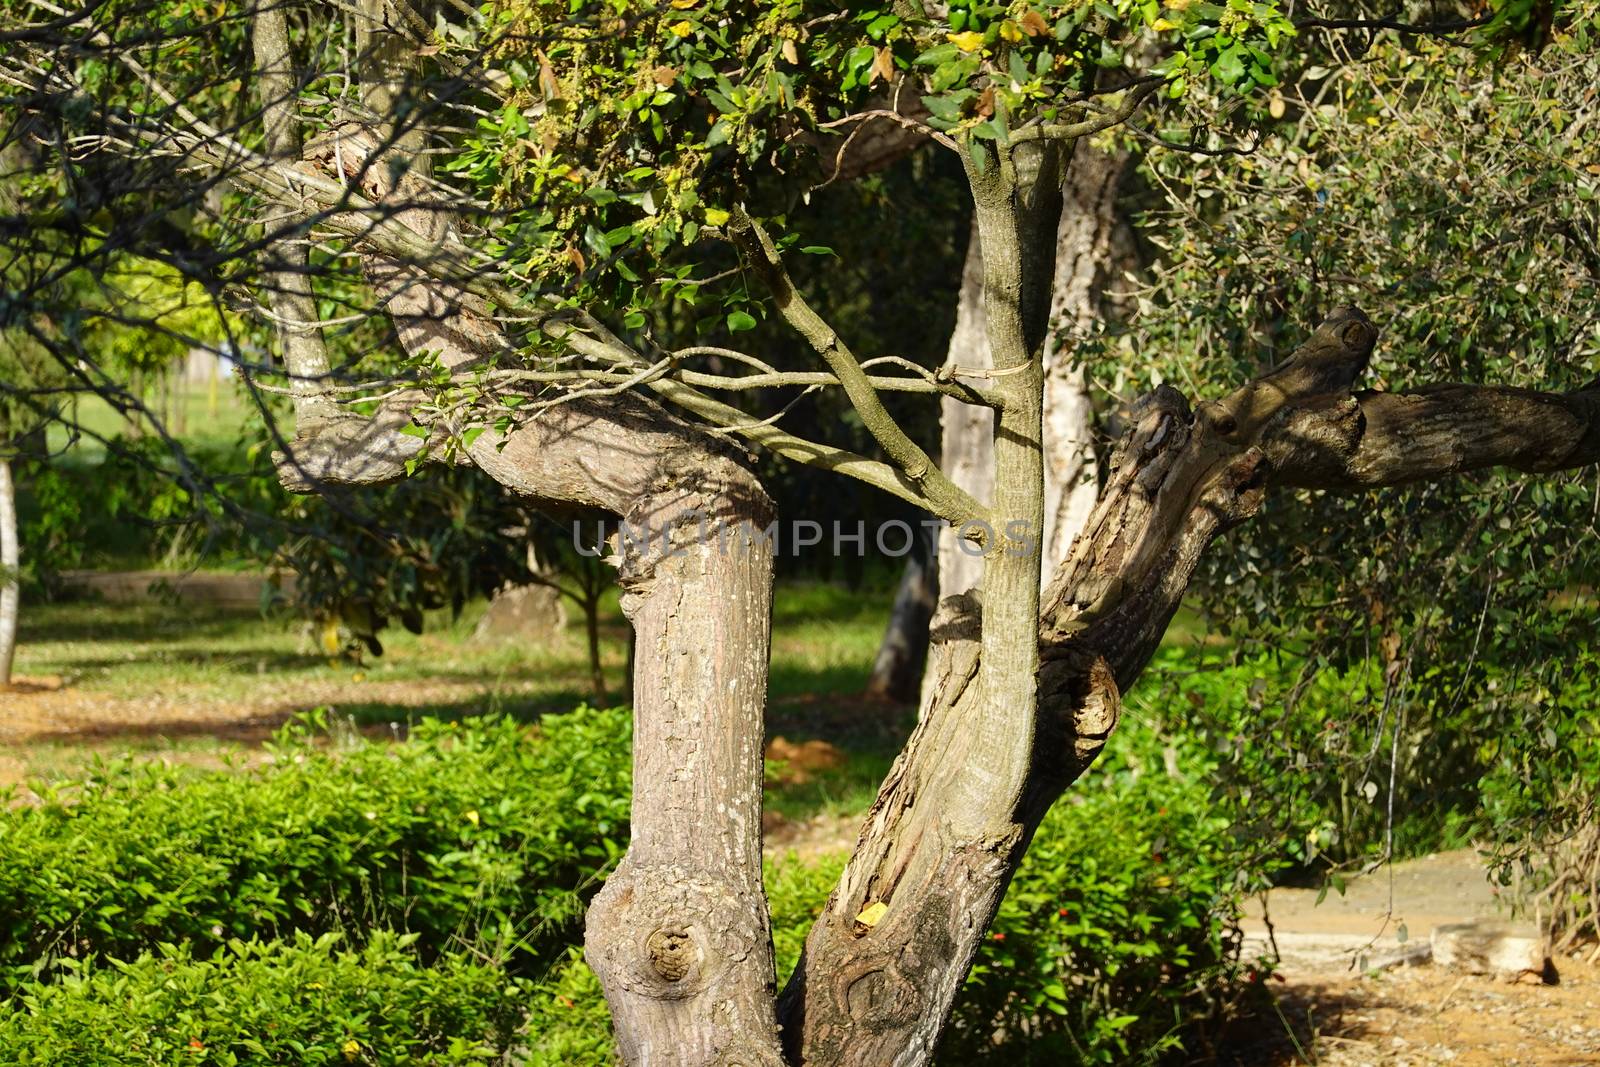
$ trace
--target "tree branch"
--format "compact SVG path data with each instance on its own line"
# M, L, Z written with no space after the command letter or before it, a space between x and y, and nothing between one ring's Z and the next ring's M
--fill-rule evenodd
M1444 384L1404 393L1360 391L1324 407L1300 409L1266 431L1261 442L1281 484L1339 491L1357 491L1435 479L1499 466L1536 474L1600 463L1600 390L1592 387L1565 395L1508 387Z
M742 210L737 210L728 228L733 241L747 263L769 289L781 314L827 363L870 432L893 462L927 500L933 513L959 526L987 514L987 509L943 475L935 462L892 419L856 357L826 322L808 304L792 282L771 239L759 225Z
M1201 410L1221 439L1238 447L1255 446L1265 454L1277 484L1307 488L1356 491L1438 478L1500 466L1536 474L1600 462L1600 382L1566 395L1497 385L1442 384L1400 394L1353 389L1365 370L1378 335L1375 325L1356 308L1338 308L1290 358L1265 376Z
M1011 145L1037 140L1072 140L1111 128L1124 122L1137 112L1144 102L1162 86L1163 82L1146 82L1132 87L1115 108L1074 123L1050 123L1024 127L1013 132L1009 139Z

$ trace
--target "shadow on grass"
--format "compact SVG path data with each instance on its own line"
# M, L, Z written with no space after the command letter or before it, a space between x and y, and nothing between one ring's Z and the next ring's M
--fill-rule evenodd
M267 628L276 634L290 631L292 623L262 614L258 608L208 605L202 610L187 611L166 604L113 604L96 601L53 602L28 608L19 619L19 644L102 642L125 644L176 634L188 639L237 639L242 629L256 627Z

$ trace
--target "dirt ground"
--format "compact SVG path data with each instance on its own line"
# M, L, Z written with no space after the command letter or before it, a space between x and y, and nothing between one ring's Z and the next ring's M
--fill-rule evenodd
M1259 1017L1239 1039L1229 1058L1235 1064L1315 1064L1331 1067L1575 1067L1600 1064L1600 972L1592 946L1553 961L1558 981L1553 984L1463 974L1435 964L1384 966L1427 941L1435 925L1505 917L1514 887L1491 886L1477 853L1463 850L1398 863L1352 881L1343 897L1330 892L1319 905L1314 890L1274 889L1263 907L1258 901L1246 923L1247 951L1269 950L1268 919L1282 959L1276 991L1278 1017Z

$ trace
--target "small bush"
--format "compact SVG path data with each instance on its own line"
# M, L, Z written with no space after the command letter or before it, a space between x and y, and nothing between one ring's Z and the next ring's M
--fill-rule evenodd
M411 939L377 931L359 951L338 951L339 935L296 935L292 943L272 945L235 941L198 960L187 947L167 945L127 963L72 964L59 981L32 986L0 1021L0 1062L19 1067L71 1067L234 1065L455 1065L492 1060L513 1044L523 1013L526 990L493 967L450 958L433 967L420 967L407 946Z
M166 943L189 944L198 957L233 941L341 931L356 945L373 929L415 934L419 956L428 961L464 944L521 968L554 958L572 938L587 898L627 843L629 718L625 712L584 710L543 720L534 742L528 729L506 720L420 725L406 742L321 748L312 723L284 732L265 767L217 773L120 764L0 818L0 978L11 987L87 959L133 957Z
M1227 834L1228 820L1211 812L1207 788L1198 782L1108 768L1102 778L1069 795L1046 817L1004 900L959 1001L941 1051L941 1063L998 1062L1047 1065L1151 1063L1204 1042L1207 1025L1224 1017L1252 968L1239 960L1240 852Z
M1256 858L1228 832L1228 820L1211 809L1206 758L1187 752L1184 761L1201 769L1186 777L1173 778L1163 769L1162 740L1138 723L1127 723L1113 744L1118 750L1051 811L1009 890L980 958L958 1001L939 1056L942 1063L1039 1064L1054 1067L1155 1062L1200 1047L1263 966L1240 960L1237 923L1243 892L1252 884L1240 870ZM612 1063L610 1024L597 982L577 950L538 987L528 1028L532 1066ZM806 864L791 856L769 864L766 874L779 982L792 972L810 928L842 870L843 856Z

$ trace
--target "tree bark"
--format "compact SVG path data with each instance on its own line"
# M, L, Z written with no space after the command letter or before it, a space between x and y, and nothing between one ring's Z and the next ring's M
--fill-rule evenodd
M263 277L277 328L284 367L288 374L297 421L312 426L336 418L339 414L330 384L330 367L312 284L309 247L296 239L268 242L263 255L267 262ZM302 153L302 139L296 105L298 89L290 48L284 4L269 1L254 8L251 14L251 36L258 101L262 107L264 131L263 150L270 159L298 164ZM262 221L267 232L297 238L299 226L294 214L280 208L269 210Z
M839 884L809 936L801 962L779 1002L786 1046L794 1062L805 1064L926 1064L1030 831L1018 818L1028 794L1036 737L1040 570L1039 535L1043 522L1042 353L1047 327L1060 199L1061 156L1055 145L982 167L968 160L983 258L984 321L1001 407L993 437L996 477L989 530L984 540L984 607L971 596L947 597L936 630L938 678L930 705L879 793Z
M1107 153L1080 142L1073 149L1064 186L1051 299L1051 339L1045 348L1044 418L1045 491L1042 576L1063 560L1094 507L1098 492L1098 456L1094 441L1094 413L1082 366L1075 364L1080 348L1101 322L1121 309L1114 281L1137 265L1131 234L1115 207L1128 160L1126 152ZM945 396L941 400L941 464L950 480L982 503L991 501L995 474L990 445L994 427L992 410ZM983 246L975 229L968 248L946 367L984 369L991 367L983 305ZM939 596L971 591L982 577L983 555L954 529L942 530L938 548ZM935 678L930 666L922 680L921 704L927 704ZM884 645L896 636L893 618Z
M20 547L13 476L9 459L0 456L0 691L10 686L16 645L20 594Z
M890 619L880 646L865 693L871 698L899 703L910 703L917 699L925 665L929 641L929 628L939 597L936 537L923 526L917 533L914 550L909 557L891 609Z

